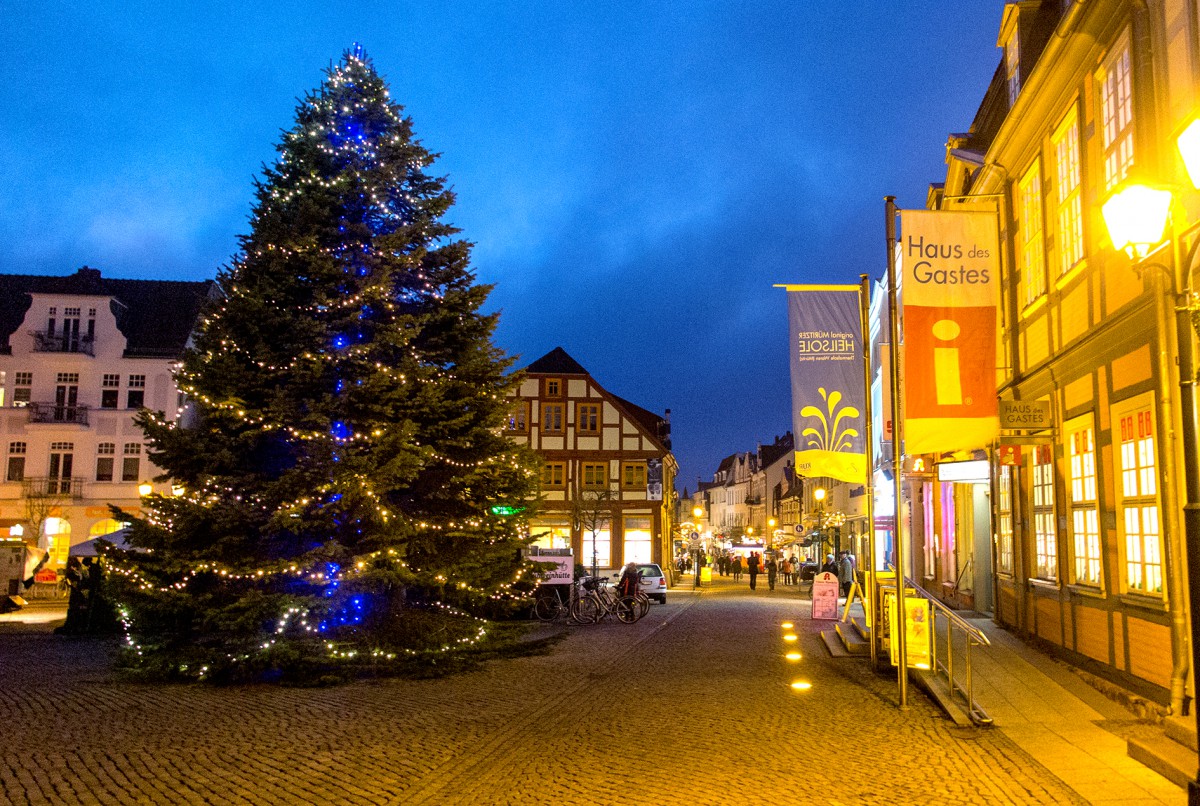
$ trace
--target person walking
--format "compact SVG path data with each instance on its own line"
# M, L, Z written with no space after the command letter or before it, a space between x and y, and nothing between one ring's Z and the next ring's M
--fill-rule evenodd
M854 579L854 564L848 552L842 552L838 564L838 575L842 596L845 597L849 595Z
M755 590L756 586L757 576L759 572L759 558L757 553L751 552L749 559L749 586L751 590Z
M766 570L768 586L769 590L774 590L776 582L778 569L778 563L774 554L771 554L766 561Z
M794 572L794 567L790 558L791 557L786 557L781 564L781 569L784 579L784 585L787 586L792 584L792 576Z

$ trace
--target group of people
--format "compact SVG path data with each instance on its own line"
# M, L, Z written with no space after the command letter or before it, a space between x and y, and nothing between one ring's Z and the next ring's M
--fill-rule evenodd
M833 553L827 554L825 560L820 569L821 573L832 573L838 577L841 596L848 596L852 587L855 577L855 563L853 555L846 551L840 551L836 558Z
M747 555L728 551L711 558L704 554L699 554L699 561L702 567L711 565L720 576L732 576L734 582L741 582L744 577L748 577L750 590L756 590L759 575L766 575L768 588L774 590L778 577L782 575L782 585L800 584L803 561L790 554L781 558L774 552L751 552ZM855 577L856 569L854 556L848 551L840 551L836 557L833 553L828 553L819 571L832 573L838 577L841 595L848 596ZM692 553L684 553L676 557L676 567L681 574L691 573L696 558Z

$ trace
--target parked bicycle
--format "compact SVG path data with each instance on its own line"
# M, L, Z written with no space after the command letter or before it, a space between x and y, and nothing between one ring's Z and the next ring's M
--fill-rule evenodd
M640 619L645 612L633 596L620 596L608 586L609 580L601 577L585 577L580 580L583 589L573 614L580 623L595 623L611 615L615 615L623 623L633 623Z

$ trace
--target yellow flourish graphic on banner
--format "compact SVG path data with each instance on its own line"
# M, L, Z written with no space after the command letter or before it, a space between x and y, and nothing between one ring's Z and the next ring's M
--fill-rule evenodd
M826 411L821 411L818 407L810 405L804 407L800 413L802 417L818 417L821 423L821 429L810 427L804 429L801 435L808 437L807 445L818 450L838 452L851 450L851 438L859 436L857 429L848 427L841 430L842 420L846 418L857 418L861 415L858 409L848 405L838 409L838 405L842 400L842 393L836 390L828 394L825 388L820 387L819 392L826 404Z

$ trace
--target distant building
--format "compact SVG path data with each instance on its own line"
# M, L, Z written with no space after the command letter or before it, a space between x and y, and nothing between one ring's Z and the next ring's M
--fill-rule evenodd
M572 547L577 563L609 570L631 561L669 564L674 523L676 461L670 450L670 416L659 416L606 390L560 346L526 367L504 433L532 447L543 459L541 511L531 525L536 544L547 548Z
M149 461L142 432L132 420L142 406L175 417L181 404L171 369L181 357L203 304L214 291L215 283L107 279L96 269L84 267L69 276L0 275L0 442L4 462L0 476L0 530L49 547L53 565L64 565L71 545L116 531L121 525L111 518L110 503L135 513L140 509L139 486L163 472Z

